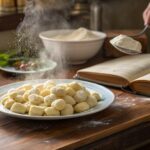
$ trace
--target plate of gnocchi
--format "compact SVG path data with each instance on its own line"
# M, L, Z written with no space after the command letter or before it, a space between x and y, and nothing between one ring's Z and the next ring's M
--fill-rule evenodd
M103 86L93 83L79 80L63 79L47 80L49 79L42 79L38 80L32 80L19 82L7 85L0 87L0 112L6 115L19 118L39 120L56 120L74 118L90 115L101 111L107 108L111 105L114 100L115 96L110 90Z

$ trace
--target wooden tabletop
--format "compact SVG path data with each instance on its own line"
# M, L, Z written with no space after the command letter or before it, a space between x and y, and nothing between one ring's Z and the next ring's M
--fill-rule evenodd
M64 120L58 121L36 121L13 118L4 115L0 112L0 149L3 150L9 149L14 150L39 150L44 149L42 150L64 149L68 150L73 149L104 149L124 149L139 146L144 143L145 144L149 143L150 135L149 133L150 129L150 98L142 96L134 95L121 90L108 87L114 93L116 97L114 103L107 109L103 111L90 116L73 119ZM72 78L76 71L81 68L92 65L98 62L105 61L99 57L95 57L87 63L83 65L73 66L68 66L67 69L60 70L60 67L53 77L57 78ZM23 77L9 74L4 72L0 72L0 86L10 83L22 80L25 78ZM37 77L33 76L34 80ZM48 76L51 77L51 75Z

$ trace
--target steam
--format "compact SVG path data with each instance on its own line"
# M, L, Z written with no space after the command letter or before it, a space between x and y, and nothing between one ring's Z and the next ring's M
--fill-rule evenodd
M68 14L68 10L72 3L72 1L70 0L28 0L26 4L25 12L24 10L25 16L23 22L18 26L17 33L17 46L20 52L24 55L28 57L39 57L40 60L44 60L46 61L50 59L57 61L59 69L63 69L64 63L65 65L65 60L62 55L58 49L52 50L44 50L43 47L41 40L39 38L39 33L43 31L55 29L66 29L70 28L70 26L66 19ZM41 75L36 78L41 78L44 76L42 75ZM34 74L34 78L35 80L35 76ZM49 76L52 77L52 76L53 75Z

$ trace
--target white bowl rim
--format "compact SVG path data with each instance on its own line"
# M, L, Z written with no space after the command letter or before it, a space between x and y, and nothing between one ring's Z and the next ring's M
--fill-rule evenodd
M43 40L51 41L56 42L68 43L72 43L87 42L91 42L103 40L107 37L107 34L105 33L104 32L91 30L93 33L98 35L98 34L102 36L97 38L85 40L75 41L71 40L73 41L70 40L68 41L55 39L50 37L48 37L45 35L51 32L59 32L57 31L62 32L74 31L76 29L58 29L56 30L50 30L44 31L39 34L39 37Z

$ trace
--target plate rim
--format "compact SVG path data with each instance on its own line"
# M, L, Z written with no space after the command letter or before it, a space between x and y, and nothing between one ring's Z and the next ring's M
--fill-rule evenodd
M57 120L72 119L87 116L100 112L107 108L112 104L115 99L115 96L113 92L106 87L105 86L90 82L81 80L71 79L52 79L53 80L61 83L63 80L63 83L72 82L70 81L75 81L80 82L86 84L93 84L96 89L96 85L97 86L104 90L104 91L109 93L109 96L111 96L111 99L109 99L108 104L104 107L101 109L95 109L95 111L93 111L94 107L87 111L71 115L63 116L33 116L21 114L15 113L10 111L9 109L5 108L1 102L0 100L0 113L3 113L5 115L16 118L19 118L33 120ZM29 80L17 82L8 84L0 87L0 92L0 96L4 94L7 88L11 88L11 86L16 85L21 86L21 84L25 84L30 82L34 82L36 83L49 80L51 79L36 79L38 80ZM101 101L100 100L99 105L96 106L98 106L100 105ZM1 91L2 89L3 91L2 93Z
M0 67L0 70L11 73L20 74L32 74L41 73L54 70L57 66L57 62L52 60L48 60L48 62L49 62L53 65L50 67L45 67L45 69L41 69L34 71L35 70L31 71L27 71L17 70L12 70L6 68L8 67ZM13 67L9 66L11 67L9 68L15 68Z

